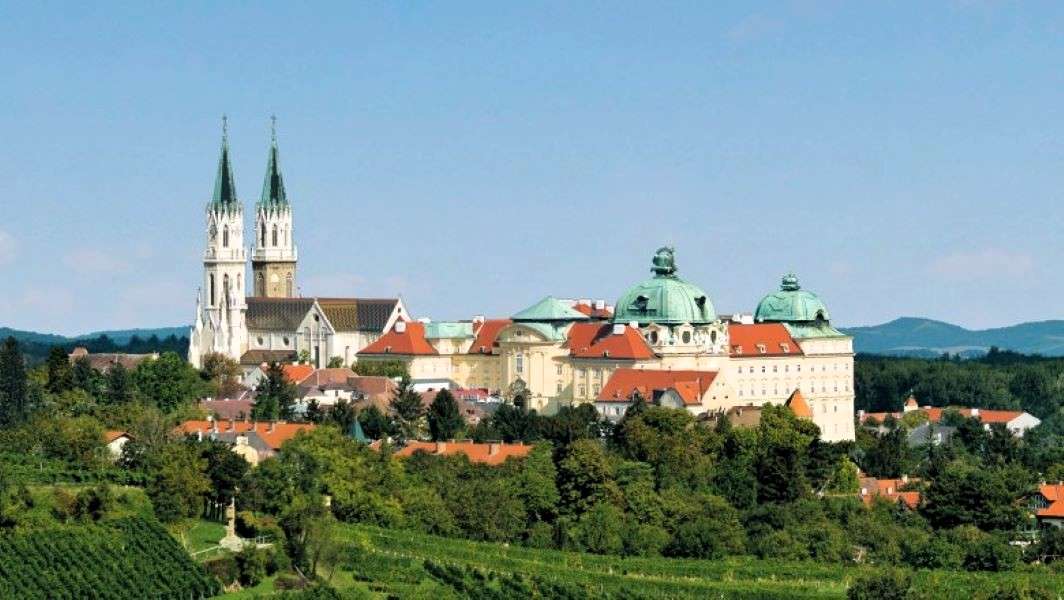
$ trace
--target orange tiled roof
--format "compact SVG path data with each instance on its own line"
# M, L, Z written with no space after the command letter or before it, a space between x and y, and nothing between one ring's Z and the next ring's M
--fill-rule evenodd
M260 422L256 423L244 421L222 421L190 420L178 425L177 430L187 434L198 432L202 432L206 435L212 432L212 426L217 422L218 432L223 433L230 432L243 433L253 431L268 445L275 450L279 449L286 441L292 438L301 431L310 431L315 428L315 424L307 423Z
M698 405L717 375L715 371L678 370L674 371L622 368L614 372L600 392L596 400L600 402L629 401L634 392L638 391L647 401L651 400L655 391L675 390L682 399L685 405Z
M608 306L601 309L595 308L594 303L589 304L581 302L574 303L573 309L587 316L598 319L607 319L613 317L613 310Z
M751 324L729 323L729 334L730 352L732 357L747 356L778 356L803 355L802 350L790 335L786 327L781 323L767 323Z
M104 434L105 443L110 443L124 436L128 437L128 433L124 431L108 430Z
M786 402L785 405L790 408L793 414L798 418L813 419L813 411L807 402L799 389L795 389Z
M902 487L918 481L917 479L876 479L868 477L862 477L860 481L862 502L870 506L876 497L899 502L904 502L909 508L917 508L921 500L920 491L899 491Z
M614 325L607 323L573 323L568 333L568 343L571 356L578 358L604 358L637 360L654 358L654 354L645 341L639 331L625 324L623 332L618 334L613 333Z
M1050 504L1036 513L1036 517L1064 518L1064 483L1056 484L1043 484L1039 486L1039 492Z
M296 384L300 383L312 374L315 370L314 366L307 364L286 364L281 366L285 376L291 383Z
M528 456L533 446L521 444L491 443L477 443L466 441L430 442L412 441L394 454L401 457L408 457L419 451L435 455L451 456L461 454L467 456L471 462L492 465L502 464L507 458ZM380 447L378 442L375 447Z
M986 409L978 409L978 414L973 415L971 408L948 407L956 409L959 414L965 417L976 417L983 423L997 423L1006 424L1023 415L1024 411L1017 411ZM925 407L918 409L927 415L929 422L938 423L941 419L944 412L948 408L936 407ZM872 418L881 422L889 415L899 420L904 414L900 412L878 412L876 413L866 413L863 418Z
M512 322L508 319L488 319L479 324L475 332L475 338L467 353L472 354L491 354L499 333L504 328Z
M386 354L409 355L438 355L437 350L426 340L424 324L419 322L399 322L387 333L377 340L357 353L363 355L371 354L380 355Z

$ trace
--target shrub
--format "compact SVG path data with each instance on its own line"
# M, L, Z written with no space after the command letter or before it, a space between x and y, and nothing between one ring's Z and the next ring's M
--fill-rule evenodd
M248 587L254 586L261 582L266 575L267 570L268 558L265 551L260 550L255 546L251 544L245 545L242 550L234 556L239 572L239 579L241 584Z
M911 585L911 579L908 574L894 570L885 570L856 579L847 591L847 599L852 600L905 600Z
M1003 540L996 537L988 537L970 546L964 559L964 568L971 571L1005 571L1014 569L1020 561L1020 551Z
M219 580L225 586L233 585L239 578L239 568L236 559L231 555L224 555L204 562L203 565L207 572Z

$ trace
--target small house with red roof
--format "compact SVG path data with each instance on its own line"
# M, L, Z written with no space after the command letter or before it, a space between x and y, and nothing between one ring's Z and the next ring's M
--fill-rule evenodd
M1053 483L1042 483L1031 499L1031 507L1039 524L1045 526L1064 527L1064 481Z
M596 409L603 417L613 421L620 420L629 406L633 403L637 395L647 402L666 407L686 409L694 414L700 414L706 411L709 405L708 397L718 374L712 371L679 370L674 371L647 369L619 368L613 373L595 400Z
M859 480L859 496L866 505L870 505L878 499L901 504L909 509L917 509L921 502L921 495L919 491L911 488L920 481L916 479L910 479L906 474L897 479L878 479L873 477L861 476Z
M532 450L534 446L518 443L503 443L499 442L477 443L470 441L457 441L452 440L435 442L417 441L408 441L405 446L396 450L394 457L407 458L417 453L422 453L438 456L452 456L461 455L467 457L471 463L490 465L499 465L511 458L519 459L528 455ZM376 441L369 446L374 449L379 449L382 442Z
M207 419L209 420L188 420L179 424L175 431L201 440L210 439L226 442L232 445L236 451L253 465L279 451L282 445L303 431L312 431L316 426L311 423L289 423L282 421L263 422Z
M993 424L1001 424L1016 437L1022 437L1029 430L1037 426L1041 423L1040 419L1024 411L961 407L946 407L918 406L915 397L911 396L907 399L902 412L883 412L867 413L859 410L856 417L860 423L872 422L880 425L889 417L896 419L901 419L907 414L918 412L923 413L926 417L927 422L933 425L939 425L946 411L954 410L962 417L978 419L988 430Z

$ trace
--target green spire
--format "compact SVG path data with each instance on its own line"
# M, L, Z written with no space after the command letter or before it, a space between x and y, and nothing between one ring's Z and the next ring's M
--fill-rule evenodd
M260 200L260 206L286 206L288 202L280 169L276 133L276 117L271 115L271 143L266 174Z
M228 136L227 117L223 115L223 131L222 146L211 205L214 208L227 208L235 207L238 203L229 153Z

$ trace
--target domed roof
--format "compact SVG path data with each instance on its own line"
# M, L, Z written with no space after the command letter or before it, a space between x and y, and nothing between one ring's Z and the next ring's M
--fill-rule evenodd
M781 322L828 321L830 317L826 307L817 295L811 292L801 289L797 277L793 273L783 276L780 291L768 295L761 300L755 312L755 322Z
M617 323L637 322L641 323L680 324L684 323L703 324L715 321L716 317L712 303L705 291L679 278L676 274L676 268L673 248L663 247L657 251L652 261L652 271L655 275L631 288L617 301L613 321Z

